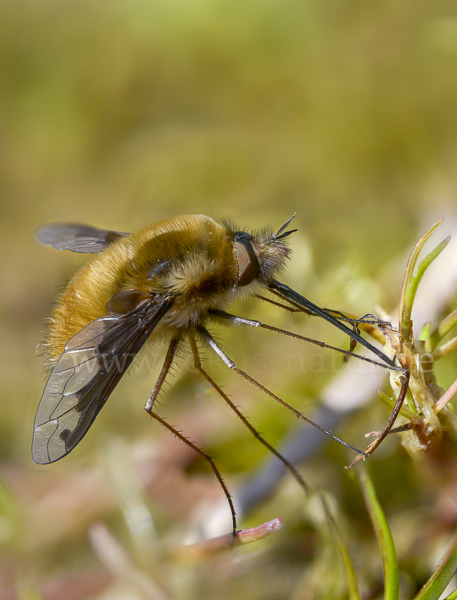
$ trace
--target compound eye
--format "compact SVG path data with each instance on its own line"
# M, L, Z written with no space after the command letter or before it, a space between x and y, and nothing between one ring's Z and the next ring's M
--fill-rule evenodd
M254 279L258 278L261 272L259 263L256 255L251 243L246 239L240 238L234 240L234 247L238 264L238 279L237 286L242 287L251 283Z

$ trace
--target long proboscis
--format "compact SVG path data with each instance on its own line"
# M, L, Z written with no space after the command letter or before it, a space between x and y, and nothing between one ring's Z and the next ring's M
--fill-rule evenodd
M314 315L322 318L327 321L373 353L385 363L386 368L404 373L406 371L401 367L396 365L395 360L390 358L384 353L362 337L357 332L350 328L339 320L329 312L322 308L316 305L306 298L302 296L286 285L276 280L270 281L267 287L285 300L293 305L301 308Z

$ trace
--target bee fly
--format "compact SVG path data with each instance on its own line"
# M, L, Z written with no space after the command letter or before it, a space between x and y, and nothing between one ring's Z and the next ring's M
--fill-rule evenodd
M56 223L43 226L36 231L39 242L57 249L97 255L74 276L60 298L50 319L44 348L50 373L36 413L32 446L32 459L39 464L52 463L67 455L81 440L136 355L148 339L167 341L168 348L159 377L145 407L148 413L209 462L223 489L231 510L234 532L237 525L232 498L213 460L155 412L155 403L180 346L186 343L190 345L195 368L219 394L261 443L280 459L305 488L304 482L294 467L257 432L202 366L197 341L211 349L231 369L275 400L301 419L313 425L362 456L366 455L323 429L240 369L222 349L208 331L207 324L211 322L258 327L330 348L325 344L257 321L236 316L225 311L226 306L234 300L255 296L283 307L323 318L349 336L352 351L356 342L369 349L379 361L353 354L359 358L396 371L404 371L395 361L361 337L358 328L361 323L379 324L371 314L357 321L337 312L320 308L275 278L285 265L290 253L286 238L296 230L287 228L293 217L275 233L265 229L251 234L202 215L187 215L164 220L132 234L102 230L78 224ZM284 305L259 295L264 289L288 304ZM354 352L332 348L347 355Z

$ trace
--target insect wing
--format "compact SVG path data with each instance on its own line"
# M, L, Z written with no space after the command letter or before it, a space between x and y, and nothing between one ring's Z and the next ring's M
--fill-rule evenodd
M55 365L45 387L35 418L32 446L32 459L39 464L45 464L57 461L71 451L84 436L116 385L169 306L165 299L151 299L126 315L102 317L92 322L69 340L63 353Z
M52 223L43 226L37 229L36 234L37 239L43 244L59 250L69 250L74 252L87 254L100 252L113 242L121 237L129 235L128 233L109 231L85 225L72 223Z

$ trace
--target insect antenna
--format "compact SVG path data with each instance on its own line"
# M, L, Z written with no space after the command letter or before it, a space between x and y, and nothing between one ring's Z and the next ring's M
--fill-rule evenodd
M285 232L284 231L292 220L293 220L296 215L296 213L294 213L290 219L272 236L272 240L275 241L283 239L293 233L297 231L297 229L290 230Z

